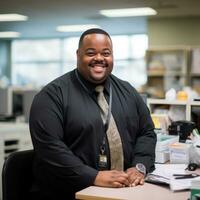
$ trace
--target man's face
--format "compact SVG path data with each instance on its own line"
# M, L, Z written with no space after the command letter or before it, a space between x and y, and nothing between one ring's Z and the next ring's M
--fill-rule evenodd
M113 58L112 43L109 37L103 34L89 34L84 37L82 44L78 50L77 51L77 67L79 71L83 76L85 79L93 83L98 84L104 82L109 75L112 71L113 67Z

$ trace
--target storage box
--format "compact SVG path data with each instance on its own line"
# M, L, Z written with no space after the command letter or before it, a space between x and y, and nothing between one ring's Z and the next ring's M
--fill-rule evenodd
M155 161L157 163L164 163L168 161L169 159L169 145L173 143L178 142L179 138L178 136L174 136L163 134L157 134L156 153L155 151L156 156Z
M181 143L177 142L172 144L171 144L169 149L170 151L170 163L179 164L189 164L190 160L190 156L189 158L190 152L191 144Z
M169 161L169 150L168 152L166 151L162 151L160 152L156 151L156 155L155 160L156 163L164 163L168 161Z
M169 148L169 145L179 141L179 136L168 135L164 134L157 134L157 140L156 147L156 151L165 151L167 150L168 152Z

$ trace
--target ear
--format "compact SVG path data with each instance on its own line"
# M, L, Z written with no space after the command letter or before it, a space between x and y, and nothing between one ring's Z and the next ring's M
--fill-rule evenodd
M76 50L76 55L79 56L79 49Z
M79 49L76 50L76 56L78 62L80 55Z

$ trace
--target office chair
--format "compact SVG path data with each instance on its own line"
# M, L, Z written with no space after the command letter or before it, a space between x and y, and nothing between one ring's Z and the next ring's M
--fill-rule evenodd
M5 161L3 166L2 173L2 192L3 200L26 200L30 199L30 191L29 191L31 186L33 177L32 174L32 164L34 155L34 151L32 150L25 150L27 151L23 151L15 152L9 155Z

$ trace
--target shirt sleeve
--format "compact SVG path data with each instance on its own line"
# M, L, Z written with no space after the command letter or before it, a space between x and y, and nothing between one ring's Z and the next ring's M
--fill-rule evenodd
M139 117L139 129L137 133L137 137L135 146L134 150L134 154L133 165L134 166L138 163L142 163L146 166L147 172L150 172L154 170L155 154L155 147L157 139L154 131L154 127L150 114L148 107L146 105L139 94L136 93L135 97L136 97L137 110Z
M86 165L75 155L73 153L64 141L64 132L63 128L64 118L64 113L62 95L58 88L44 88L39 94L35 96L31 109L30 114L30 130L34 148L37 157L42 166L40 169L44 172L44 176L51 177L51 180L55 180L55 186L56 188L58 183L60 188L65 188L69 186L78 190L93 185L94 180L98 172L94 169ZM48 181L48 178L45 180Z

